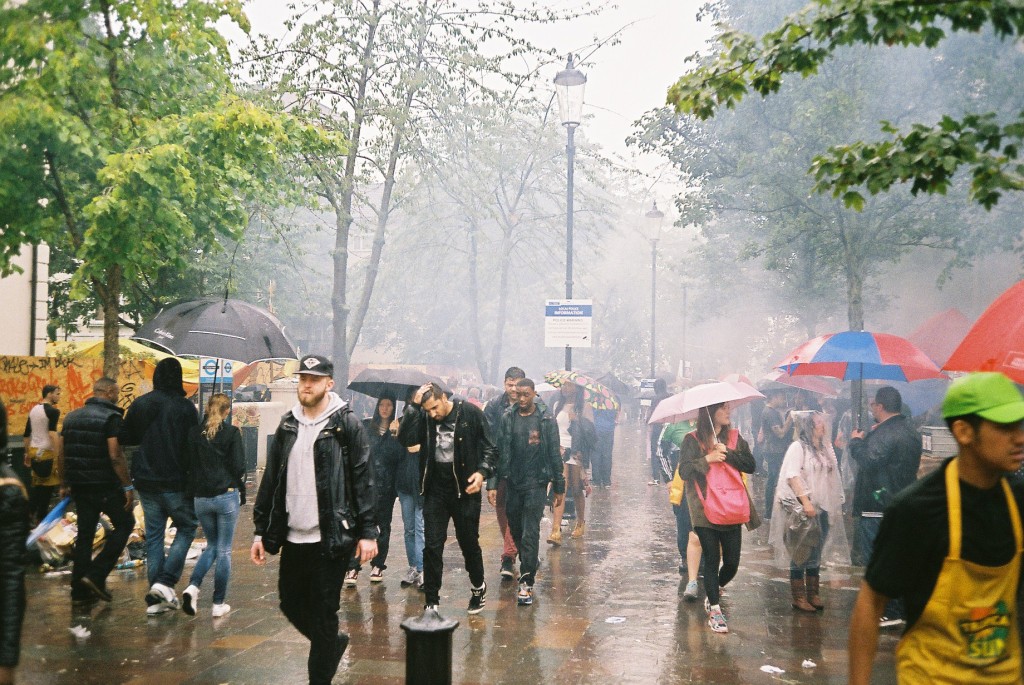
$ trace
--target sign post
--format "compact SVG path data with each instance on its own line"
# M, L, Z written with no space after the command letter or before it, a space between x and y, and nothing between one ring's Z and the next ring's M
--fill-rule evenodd
M576 299L554 300L548 299L545 304L545 347L581 347L588 348L592 346L592 311L593 307L591 299Z
M199 412L202 417L204 405L203 401L204 389L208 388L211 395L217 392L224 392L231 397L232 391L232 361L220 358L200 357L199 378ZM223 387L227 378L227 390Z

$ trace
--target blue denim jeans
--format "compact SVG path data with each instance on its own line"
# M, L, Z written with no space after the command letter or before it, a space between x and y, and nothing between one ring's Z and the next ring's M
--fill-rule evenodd
M188 584L200 587L207 572L215 564L213 603L218 604L224 603L230 577L232 544L240 507L240 496L236 489L214 497L196 497L194 505L196 514L207 539L207 545L197 562Z
M424 528L423 515L423 499L420 495L401 493L397 494L400 502L404 529L404 540L407 559L409 565L421 573L423 569Z
M857 525L855 545L855 549L859 549L861 557L856 561L862 561L865 567L870 559L882 520L880 517L870 517L860 516ZM883 615L889 618L904 618L902 600L891 598L885 608Z
M158 582L173 588L181 577L188 550L194 538L197 526L197 521L192 497L188 497L182 492L156 492L139 490L138 494L141 502L145 519L147 574L150 585ZM165 554L164 543L166 524L169 517L176 530L175 539Z

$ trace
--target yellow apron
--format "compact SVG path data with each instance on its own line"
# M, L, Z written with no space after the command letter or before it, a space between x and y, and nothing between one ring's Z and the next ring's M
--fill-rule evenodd
M1021 683L1021 662L1016 611L1016 597L1024 536L1017 506L1006 479L1000 482L1007 500L1017 551L1010 563L997 567L983 566L961 559L962 519L957 460L953 459L945 472L949 528L949 549L934 589L919 619L900 640L896 650L897 677L900 685L944 683L954 684L981 683L988 685Z

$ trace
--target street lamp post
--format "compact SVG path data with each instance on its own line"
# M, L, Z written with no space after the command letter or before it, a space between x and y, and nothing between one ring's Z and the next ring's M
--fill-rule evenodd
M566 265L565 296L567 300L572 299L573 271L574 159L575 155L574 134L576 127L580 125L585 85L587 81L587 77L574 66L574 55L569 53L566 68L558 72L554 79L561 120L567 131L567 147L566 238ZM572 367L572 346L565 346L565 368L568 372Z
M650 378L654 378L656 371L656 305L657 245L660 235L664 213L658 209L656 201L652 203L652 208L645 213L645 218L648 228L647 234L651 244L651 313L650 336Z

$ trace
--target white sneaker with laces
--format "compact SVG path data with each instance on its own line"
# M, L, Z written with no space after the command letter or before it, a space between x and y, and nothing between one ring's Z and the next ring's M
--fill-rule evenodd
M231 609L230 605L223 603L219 604L213 604L211 608L212 617L217 618L222 617L228 613L229 613Z

